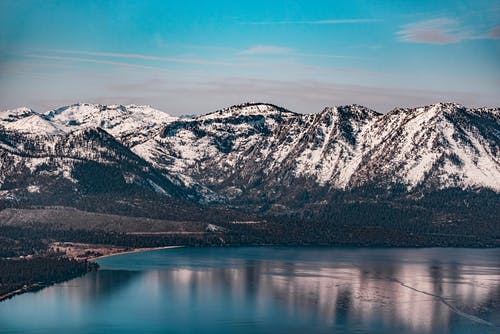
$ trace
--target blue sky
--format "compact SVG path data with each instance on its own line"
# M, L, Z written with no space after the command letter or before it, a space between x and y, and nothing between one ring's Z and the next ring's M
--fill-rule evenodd
M317 112L326 106L357 103L385 112L397 106L416 106L442 101L453 101L472 106L500 106L500 3L496 1L466 0L418 1L126 1L4 1L0 3L0 109L28 106L40 111L78 102L149 104L175 115L209 112L218 108L247 101L271 102L302 113Z

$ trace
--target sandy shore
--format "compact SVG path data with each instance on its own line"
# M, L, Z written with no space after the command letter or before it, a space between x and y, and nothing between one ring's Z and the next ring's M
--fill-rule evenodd
M93 244L69 242L56 242L50 245L50 250L56 253L62 254L71 259L92 261L111 256L153 250L157 250L183 247L181 246L170 246L139 248L134 248L119 246L99 244Z
M99 259L115 256L133 253L158 250L167 249L181 248L185 246L162 246L164 247L146 248L137 248L130 250L113 253L108 254L95 257L87 258L88 261L93 261Z

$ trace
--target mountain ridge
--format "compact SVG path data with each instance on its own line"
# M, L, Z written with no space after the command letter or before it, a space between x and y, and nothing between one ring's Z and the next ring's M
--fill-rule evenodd
M48 159L57 160L66 171L66 180L78 185L78 180L73 177L74 166L62 162L63 156L48 147L61 145L59 138L90 129L103 132L140 160L142 165L158 173L154 178L139 176L142 172L125 165L118 168L123 179L134 180L144 189L166 195L178 194L205 204L220 203L240 206L250 202L258 208L269 204L281 206L285 198L300 197L305 191L318 200L325 194L371 187L382 192L425 193L440 189L459 188L465 191L485 188L500 193L500 108L468 108L456 103L438 103L418 108L396 108L385 115L356 104L325 108L315 114L300 114L269 103L251 102L225 108L191 118L171 116L149 106L127 105L76 104L38 113L26 107L0 112L0 169L5 176L0 183L0 197L15 196L16 190L6 186L5 178L14 176L18 164L39 166L29 172L33 184L18 183L28 187L38 187L36 172L48 179L51 173L43 170L44 163L19 158L22 152L44 151ZM88 159L107 168L111 164L120 165L120 161L110 162L107 157L114 154L108 136L103 136L97 143L81 137L81 142L66 142L75 147L74 154L81 150ZM168 182L170 191L166 191L153 180L160 174Z

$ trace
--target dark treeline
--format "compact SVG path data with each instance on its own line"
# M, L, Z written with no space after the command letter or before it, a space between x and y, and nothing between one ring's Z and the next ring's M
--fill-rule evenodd
M0 244L0 257L9 257L41 254L45 251L50 243L58 241L61 242L72 242L121 246L132 248L157 247L175 245L181 245L197 247L204 246L217 246L224 243L218 234L208 233L200 235L169 234L167 235L143 235L95 230L89 231L90 230L70 229L65 230L57 229L52 229L46 225L40 225L36 228L28 227L0 226L0 233L2 242Z
M0 226L0 258L12 257L16 257L26 255L35 255L41 252L44 252L47 246L47 242L43 240L32 238L28 231L20 233L18 228Z
M56 257L34 257L30 259L0 259L0 295L23 288L27 290L37 287L41 287L76 277L98 268L97 264L91 263L84 261L78 261L66 258Z
M226 245L258 245L262 244L271 245L319 245L342 246L371 246L394 247L496 247L500 245L499 238L462 234L434 233L416 233L391 229L381 226L371 226L341 225L312 222L306 225L301 221L292 221L286 218L286 221L269 223L249 226L244 224L233 226L231 231L223 236Z
M422 196L394 192L389 194L379 189L358 189L354 191L337 192L329 197L324 205L301 205L297 202L288 203L291 207L300 208L291 212L269 218L283 226L288 224L290 231L281 236L287 238L287 233L304 233L305 237L309 235L317 240L330 238L331 243L341 243L353 238L349 235L357 235L360 243L366 244L379 239L377 231L383 231L384 239L395 238L383 242L394 245L409 246L425 245L430 246L483 246L500 245L500 227L498 216L500 209L500 195L488 190L474 191L464 191L460 189L451 189L429 192Z
M224 227L225 231L196 234L139 235L95 230L62 228L52 229L49 225L32 223L29 227L0 226L0 258L42 253L51 241L76 242L95 244L105 244L135 248L175 245L196 246L251 245L259 244L294 245L314 244L366 246L443 246L488 247L500 245L500 226L497 221L500 210L500 196L490 191L466 192L459 189L432 192L423 197L409 197L394 192L390 195L371 189L354 192L338 192L330 196L325 204L315 205L317 198L308 199L307 203L286 203L295 210L277 215L235 213L235 210L207 209L203 213L199 207L195 218L186 215L182 221L208 222ZM169 218L179 217L184 211L177 212L177 206L160 206L156 201L147 202L149 217L163 217L163 211L170 210ZM248 221L266 221L259 224L234 224L230 221ZM112 205L114 201L102 201L102 211L106 212L105 205Z

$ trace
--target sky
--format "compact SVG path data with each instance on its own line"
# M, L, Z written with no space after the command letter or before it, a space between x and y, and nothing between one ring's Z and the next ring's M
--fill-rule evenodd
M148 104L173 115L207 113L224 107L245 102L269 102L303 113L315 113L327 106L360 104L385 113L398 106L411 107L440 102L457 102L469 106L500 106L500 2L479 0L361 1L357 0L319 1L233 1L91 1L56 1L0 0L0 110L26 106L41 112L62 106L81 102L111 104Z

